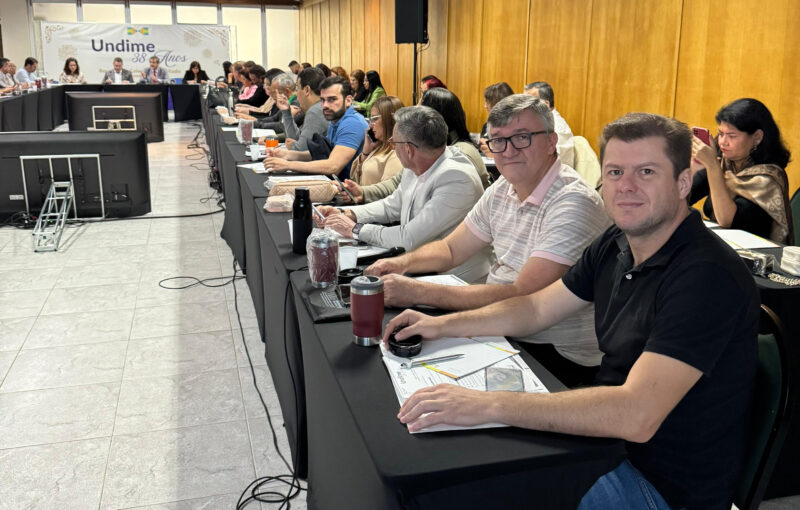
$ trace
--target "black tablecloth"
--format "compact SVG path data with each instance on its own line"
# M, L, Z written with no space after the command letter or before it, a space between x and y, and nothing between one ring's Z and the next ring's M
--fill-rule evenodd
M309 508L477 508L555 508L574 509L587 489L603 474L616 467L624 457L624 446L621 440L589 438L506 428L411 435L396 418L399 404L377 349L356 346L352 341L352 325L349 321L313 324L300 294L311 286L305 271L291 274L301 338L307 399L309 454ZM523 353L528 363L551 391L563 389L562 385L538 363Z
M200 98L200 87L196 85L173 84L169 86L170 93L172 97L172 101L174 114L174 120L177 122L191 120L201 119L202 117Z
M28 93L21 96L23 104L22 117L22 125L24 131L37 131L39 122L38 117L38 93Z
M288 222L292 213L266 213L263 208L267 198L256 198L254 202L258 228L261 264L262 286L265 300L264 307L266 358L283 415L294 465L299 477L307 477L307 463L308 459L306 423L305 388L302 357L295 305L289 289L289 273L305 268L307 261L306 256L293 253L289 239Z
M38 101L37 105L38 115L38 122L37 131L52 131L54 127L53 116L53 95L59 95L63 97L63 91L52 88L47 88L37 93L36 96Z
M23 119L23 96L12 96L0 99L2 103L2 130L7 132L24 130Z
M226 240L233 253L234 257L244 272L248 269L245 253L244 232L241 199L241 192L236 165L240 162L249 162L249 157L244 156L245 148L234 139L230 141L231 132L223 132L220 138L222 142L219 147L220 165L220 171L223 183L223 191L225 202L225 216L221 233L222 238Z
M257 198L267 197L269 193L263 185L268 178L267 174L257 174L249 169L237 168L240 186L242 209L242 220L245 249L245 259L247 263L247 269L246 278L256 311L258 325L262 340L265 338L264 317L264 289L262 285L262 266L256 205L253 201Z

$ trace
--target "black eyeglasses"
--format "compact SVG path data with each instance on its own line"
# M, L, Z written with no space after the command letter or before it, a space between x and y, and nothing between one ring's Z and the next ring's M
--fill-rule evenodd
M532 142L532 137L536 135L550 133L549 129L539 131L524 133L518 133L508 137L502 137L490 139L486 142L491 153L501 153L506 150L508 142L517 150L528 148Z
M408 141L394 141L392 136L387 141L394 146L394 145L399 144L408 144L414 146L415 148L419 148L418 147L415 143Z

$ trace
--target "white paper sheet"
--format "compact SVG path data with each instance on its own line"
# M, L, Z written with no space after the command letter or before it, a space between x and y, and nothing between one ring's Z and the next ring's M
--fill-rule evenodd
M388 248L366 245L368 246L358 246L358 258L364 258L382 254L387 252L390 250ZM288 220L288 225L290 236L290 241L293 242L293 224L291 219Z
M419 281L441 285L452 286L465 286L469 284L457 276L450 274L443 274L441 275L431 275L415 277L413 278Z
M238 164L237 166L240 168L249 169L258 174L267 173L267 171L264 167L263 163L259 162L253 162L255 163Z
M719 225L716 223L711 221L705 220L703 220L704 225L708 228L719 228Z
M748 232L742 230L718 228L711 230L735 250L742 249L773 248L780 247L777 244Z
M253 137L260 138L260 137L269 136L276 136L276 132L274 130L270 129L264 129L254 128L253 131Z
M224 132L233 132L237 131L238 128L235 126L224 126L226 127L221 127L221 130Z
M423 365L427 370L431 370L454 379L459 379L482 370L489 366L518 353L508 342L504 337L476 337L472 338L460 337L447 337L432 341L423 341L421 353L414 358L421 359L462 354L463 358L437 363ZM385 350L384 357L398 364L406 362L407 358L398 357Z

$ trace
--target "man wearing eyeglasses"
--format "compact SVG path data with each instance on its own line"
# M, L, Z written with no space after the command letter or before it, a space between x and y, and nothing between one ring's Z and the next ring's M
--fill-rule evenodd
M380 260L367 269L367 274L383 275L385 302L393 306L428 305L447 310L469 310L515 296L535 292L560 278L575 262L589 243L611 224L600 197L573 169L561 163L556 151L557 137L553 129L553 116L545 101L520 94L504 98L492 110L489 117L488 143L502 178L490 187L456 230L445 238L398 257ZM521 339L536 345L530 347L546 366L569 385L587 384L592 381L601 357L594 332L593 307L587 306L576 315L544 331ZM493 250L496 261L492 267L486 284L452 288L419 281L401 275L405 273L444 272L487 246Z
M380 247L402 247L409 251L436 239L440 239L456 228L483 193L481 181L472 163L459 149L447 146L448 128L442 116L430 107L415 106L398 109L395 113L395 125L390 142L404 168L399 186L393 193L384 199L344 211L329 207L318 208L326 217L325 226L335 230L345 237L352 238ZM469 282L483 281L489 269L488 250L479 250L450 267L450 272ZM395 227L382 225L399 222Z

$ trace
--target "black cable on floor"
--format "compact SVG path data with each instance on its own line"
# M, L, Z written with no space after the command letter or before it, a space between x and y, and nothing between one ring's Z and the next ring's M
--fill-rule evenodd
M241 510L251 502L255 501L271 503L280 503L279 510L284 508L291 509L290 501L299 495L301 491L308 490L301 486L293 466L289 464L280 449L271 416L257 382L253 364L246 342L238 306L238 299L235 282L233 283L234 293L234 306L244 349L247 357L254 385L267 418L276 452L291 474L271 475L256 478L242 492L236 506L236 510ZM277 490L263 490L265 485L272 482L278 482L289 486L289 490L285 494ZM238 273L235 259L233 263L234 274ZM284 332L286 318L284 313Z
M243 276L236 276L235 274L232 276L212 277L203 279L191 276L181 276L165 278L158 282L159 287L170 290L181 290L199 286L210 288L219 288L231 284L236 280L240 280L246 278ZM165 283L173 280L188 280L192 282L188 284L176 286L169 286ZM223 283L217 284L205 283L218 280L223 280Z

